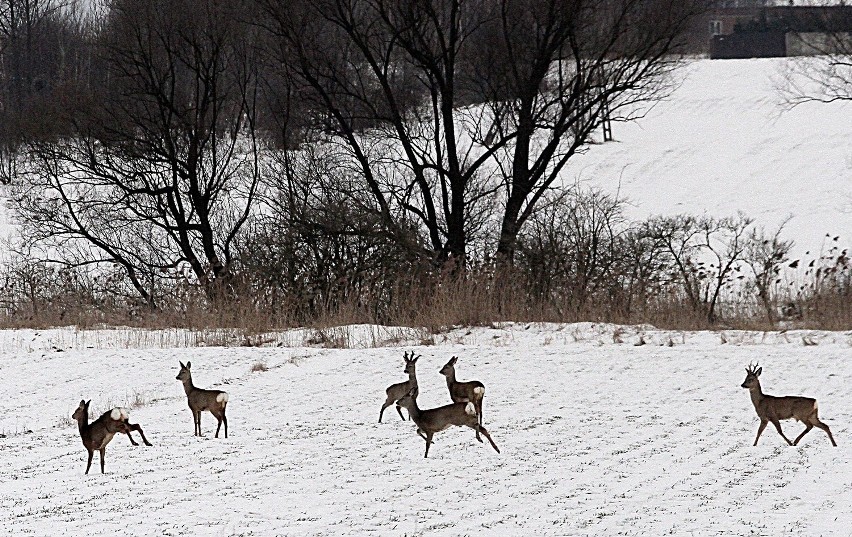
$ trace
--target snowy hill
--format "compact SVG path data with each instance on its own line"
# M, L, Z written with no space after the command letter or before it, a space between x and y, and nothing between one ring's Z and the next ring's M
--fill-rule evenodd
M808 103L788 111L783 105L775 84L787 59L724 60L701 60L691 63L683 74L686 78L667 100L658 104L641 121L613 126L615 142L596 145L575 160L564 174L566 180L581 182L627 198L633 205L627 215L639 219L654 214L705 213L715 216L730 216L741 210L768 228L773 228L792 215L782 237L795 240L798 253L818 251L827 235L841 235L846 246L852 245L852 102Z

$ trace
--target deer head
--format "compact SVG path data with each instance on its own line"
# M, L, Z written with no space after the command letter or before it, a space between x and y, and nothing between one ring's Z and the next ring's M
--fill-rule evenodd
M439 373L446 376L452 374L454 371L454 366L458 359L458 357L454 356L440 369Z
M406 352L404 355L405 365L404 372L412 376L415 372L415 368L416 362L420 357L419 355L416 357L412 351L410 355Z
M72 415L72 419L78 420L85 419L88 415L88 410L90 401L81 400L78 407Z
M403 407L410 410L416 403L417 389L413 388L400 399L396 403Z
M182 381L187 380L191 378L190 367L191 367L191 363L189 360L185 365L179 361L180 369L179 373L176 377L176 379Z
M759 386L758 378L762 371L762 367L758 367L758 364L750 365L746 368L747 376L745 380L741 386L747 389L751 389L756 386Z

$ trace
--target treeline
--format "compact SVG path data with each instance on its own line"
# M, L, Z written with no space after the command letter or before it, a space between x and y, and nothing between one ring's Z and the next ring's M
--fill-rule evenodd
M563 183L560 175L572 157L597 140L605 122L631 119L667 93L691 24L706 7L702 0L232 0L112 0L102 4L51 0L6 0L0 8L0 85L0 155L4 181L13 185L15 218L20 234L5 270L4 305L9 318L57 322L255 323L268 328L329 318L438 325L508 318L641 320L683 306L694 322L717 322L726 286L742 262L747 233L756 233L747 219L663 219L628 225L617 218L620 203L601 194L578 192ZM717 251L695 241L712 235L735 250L730 267L711 272L699 267L699 255ZM767 318L775 316L768 288L759 296Z

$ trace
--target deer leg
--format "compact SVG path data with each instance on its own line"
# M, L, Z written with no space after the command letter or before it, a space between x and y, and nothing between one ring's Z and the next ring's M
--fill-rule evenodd
M481 444L483 441L480 436L480 432L481 428L481 427L478 422L478 421L468 425L469 427L475 430L476 436L476 438Z
M768 423L768 421L766 420L761 420L761 423L759 427L755 441L753 445L756 446L761 435Z
M838 447L829 428L827 425L817 419L813 424L815 426L825 431L828 435L831 442L834 447Z
M152 446L145 436L143 431L140 425L136 424L128 424L129 430L133 430L138 431L141 436L143 441L146 446ZM130 433L128 430L128 435L130 438ZM137 445L134 441L134 445Z
M131 430L133 430L133 426L132 428L129 423L124 423L120 431L128 436L128 438L132 445L137 446L138 446L138 444L133 438L131 434Z
M135 441L130 433L130 430L126 430L128 431L124 431L125 433L128 437L130 441L133 446L138 446L138 443Z
M483 401L482 397L480 397L477 402L476 406L480 427L483 423L483 418L482 411Z
M425 440L429 441L429 440L420 428L417 429L417 434L423 438Z
M228 438L228 428L227 419L224 410L223 411L222 416L222 420L224 424L225 432L225 438Z
M805 430L793 441L793 446L797 445L800 440L813 428L813 425L807 422Z
M194 411L195 429L195 436L201 436L201 411Z
M217 438L221 428L223 419L222 418L221 414L214 414L214 415L217 419L217 427L216 432L214 437Z
M424 458L428 458L428 453L432 440L433 433L427 433L426 440L426 449L425 453Z
M380 411L379 422L381 424L382 420L383 413L387 407L388 407L395 402L392 398L388 398L384 403Z
M396 409L397 411L403 421L407 420L406 419L401 411L401 407L398 405L397 404Z
M780 422L777 420L772 420L773 425L774 425L778 432L784 439L788 444L789 445L793 445L791 441L785 436L780 425Z
M87 475L90 469L93 457L93 453L94 453L92 449L88 449L88 460L86 469L85 474Z
M489 441L497 453L501 453L499 449L496 445L492 438L485 428L480 426L480 430L486 437Z
M105 448L102 448L98 451L100 451L100 459L102 474L105 473Z

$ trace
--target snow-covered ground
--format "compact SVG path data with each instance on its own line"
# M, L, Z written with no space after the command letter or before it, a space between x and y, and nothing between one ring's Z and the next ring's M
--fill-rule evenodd
M142 341L123 330L82 339L65 330L5 333L0 346L0 376L4 402L0 410L0 534L7 535L426 535L849 535L852 516L852 405L852 332L765 333L663 332L649 328L586 324L568 325L507 324L499 327L452 331L435 337L434 345L418 346L419 339L369 349L369 328L351 327L353 349L323 349L283 337L296 346L262 347L153 348L156 336L145 339L151 348L123 348ZM487 386L483 418L503 454L475 441L473 431L456 428L438 433L428 459L423 459L424 441L389 408L382 424L376 422L386 386L404 379L402 353L411 348L418 353L419 404L427 408L449 402L440 367L455 354L460 379L479 379ZM832 429L839 446L833 449L824 433L814 429L798 447L788 447L770 426L756 448L751 446L759 423L743 383L748 362L761 363L764 391L775 394L802 394L818 398L821 417ZM106 475L101 475L96 461L89 476L83 475L86 454L70 416L81 398L90 398L96 415L114 405L133 405L130 420L140 424L154 447L134 446L117 435L107 449ZM177 374L179 361L191 360L196 385L228 390L229 439L214 439L215 419L203 415L203 438L193 437L191 417ZM788 436L798 434L801 424L783 422ZM265 363L266 371L251 371L256 363Z

